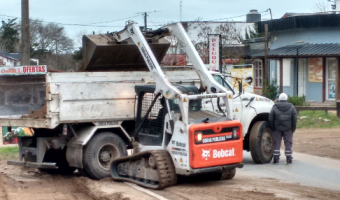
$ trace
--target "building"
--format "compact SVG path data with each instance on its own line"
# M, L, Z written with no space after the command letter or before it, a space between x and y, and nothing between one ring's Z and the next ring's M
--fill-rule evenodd
M21 54L19 53L8 53L1 51L0 52L0 67L3 66L20 66L20 64Z
M251 54L255 66L258 66L259 71L258 75L260 79L267 78L271 80L276 80L281 91L286 93L291 96L296 95L300 96L305 95L307 101L323 102L328 101L334 101L340 98L339 86L340 46L340 14L295 14L287 13L283 18L267 21L258 22L258 33L265 33L265 24L268 24L269 40L269 45L270 49L268 52L269 66L267 69L263 69L265 55L264 51Z
M242 43L242 39L245 38L246 32L249 32L250 30L254 30L254 22L261 21L261 14L256 11L258 10L252 10L247 14L247 18L246 22L222 21L191 21L181 22L183 26L189 37L198 51L204 63L207 64L209 63L209 50L210 36L214 35L214 36L218 35L220 40L219 57L220 61L219 65L224 67L228 64L235 64L234 60L240 61L240 59L244 54L244 44ZM183 47L179 41L173 36L165 37L171 44L169 49L165 58L162 62L163 65L182 65L184 61L184 63L191 66L190 60L186 56L185 51Z

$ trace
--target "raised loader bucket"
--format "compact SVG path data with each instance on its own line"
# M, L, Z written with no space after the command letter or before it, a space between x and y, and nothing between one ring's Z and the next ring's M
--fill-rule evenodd
M110 33L106 35L83 35L83 66L81 71L149 71L142 56L136 45L131 39L120 43L115 40ZM167 51L170 45L168 41L163 38L161 39L153 40L149 43L150 47L158 62L160 63Z

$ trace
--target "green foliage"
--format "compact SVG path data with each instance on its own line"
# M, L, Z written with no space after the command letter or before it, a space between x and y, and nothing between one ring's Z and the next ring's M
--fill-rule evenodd
M82 48L78 48L80 49L74 51L72 55L73 59L77 61L81 61L82 59Z
M0 48L1 48L8 52L15 52L15 48L17 44L19 41L19 32L17 28L17 25L15 21L17 19L10 19L6 22L2 20L2 25L0 29Z
M302 96L288 96L288 102L294 105L295 106L309 106L309 104L305 102L306 98L306 96L304 95Z
M325 115L325 111L313 111L307 110L309 111L300 111L298 117L297 128L333 128L340 127L340 119L336 116L335 112L329 111L328 110L328 115Z
M245 31L245 37L246 41L247 39L256 38L264 37L264 34L262 33L258 33L258 24L256 23L253 24L253 29L249 28L246 28Z
M0 160L12 159L17 157L19 154L19 147L1 147L0 150Z
M262 92L262 96L264 96L272 100L275 100L278 94L278 87L276 83L276 81L272 81L271 84L269 80L265 79L263 82Z

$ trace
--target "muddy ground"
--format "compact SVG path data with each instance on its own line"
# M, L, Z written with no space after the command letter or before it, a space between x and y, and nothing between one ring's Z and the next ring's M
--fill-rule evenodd
M92 199L99 200L125 200L130 199L132 200L157 199L149 195L133 188L124 183L114 182L110 178L100 181L96 181L80 176L76 172L71 176L51 175L34 170L11 166L7 166L5 161L0 161L0 199L9 200L16 200L14 199L27 200L45 199L52 200L77 200L75 199L88 200ZM160 191L152 191L168 199L184 200L235 199L339 199L340 195L340 191L334 191L288 183L275 179L267 178L257 179L242 175L238 173L233 180L225 181L198 181L190 179L186 179L177 185ZM336 129L298 129L294 136L293 151L340 160L340 128Z

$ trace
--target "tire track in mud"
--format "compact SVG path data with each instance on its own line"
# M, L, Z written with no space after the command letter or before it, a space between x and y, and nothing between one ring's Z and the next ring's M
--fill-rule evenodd
M40 173L36 171L31 171L23 170L19 168L10 168L10 170L2 171L0 177L0 199L12 200L17 199L29 200L42 199L58 200L62 199L73 200L92 200L92 198L81 192L77 189L76 185L73 184L71 180L72 176L64 176L44 174Z
M8 200L7 193L4 186L3 181L3 176L4 175L0 174L0 199L3 200Z
M112 181L112 178L108 178L97 181L95 181L85 177L76 177L78 178L73 178L72 180L77 187L78 187L79 191L84 193L95 200L130 200L130 198L124 197L122 193L118 192L113 193L109 194L105 194L100 188L101 188L101 184L105 182L109 182Z
M156 193L169 199L186 200L205 200L207 199L218 200L245 199L243 200L254 199L264 200L281 199L338 199L340 195L340 191L327 190L318 188L302 186L298 184L294 184L283 182L277 179L271 179L273 178L265 179L266 178L258 179L251 178L244 176L240 176L232 180L226 181L192 182L186 183L167 188L161 191L153 191Z

